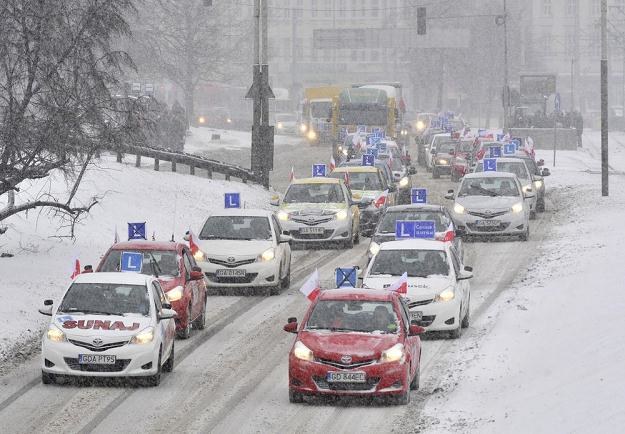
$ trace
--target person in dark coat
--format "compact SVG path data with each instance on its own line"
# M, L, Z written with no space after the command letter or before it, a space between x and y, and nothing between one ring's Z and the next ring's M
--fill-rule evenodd
M578 147L582 147L583 122L583 117L579 111L574 111L572 117L572 121L573 121L572 125L576 130L578 141Z

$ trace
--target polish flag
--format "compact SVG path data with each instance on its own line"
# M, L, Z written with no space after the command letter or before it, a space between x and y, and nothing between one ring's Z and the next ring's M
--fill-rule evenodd
M407 272L404 272L400 278L395 282L388 287L386 289L390 291L394 291L400 294L406 294L407 292L408 283L407 278Z
M332 155L329 166L330 172L334 171L336 167L336 162L333 156Z
M197 237L193 232L194 231L190 230L188 232L188 240L190 249L192 254L195 255L195 253L199 251L200 249L197 243L198 238Z
M373 200L373 204L376 208L380 208L385 205L386 202L388 198L389 190L387 189L381 193Z
M525 141L524 148L525 152L533 158L535 157L534 144L534 142L532 138L528 136Z
M350 182L350 178L349 171L347 168L344 174L344 183L349 186Z
M81 275L81 267L79 259L76 258L74 263L74 267L73 271L71 275L71 279L74 280L80 273Z
M393 154L391 151L389 154L389 159L388 157L387 163L389 167L392 167L393 158Z
M308 278L300 289L300 293L301 291L311 302L315 300L318 296L321 291L320 287L319 274L317 268Z
M436 235L435 239L439 241L448 242L452 242L455 238L455 233L452 222L451 222L445 232L440 233Z
M289 182L293 182L291 181L295 180L295 176L294 167L292 166L289 176Z

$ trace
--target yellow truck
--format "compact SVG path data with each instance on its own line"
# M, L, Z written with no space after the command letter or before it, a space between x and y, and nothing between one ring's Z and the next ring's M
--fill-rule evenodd
M312 87L304 89L304 100L302 103L302 111L301 122L299 128L300 133L305 136L311 144L332 142L332 128L329 120L333 101L340 93L343 87L339 86L323 86L321 87Z

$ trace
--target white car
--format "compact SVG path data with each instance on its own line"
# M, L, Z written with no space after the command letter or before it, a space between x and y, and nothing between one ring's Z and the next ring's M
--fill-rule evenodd
M199 240L194 240L201 250L194 255L198 265L205 274L208 288L263 288L268 290L269 294L276 294L290 286L291 260L290 236L282 233L282 228L272 212L263 210L245 209L225 209L208 217L198 235Z
M171 307L157 279L151 276L133 273L100 273L79 274L65 291L60 303L54 308L52 299L44 301L44 307L38 312L53 317L42 339L42 383L47 384L54 382L57 376L88 377L142 377L151 386L159 385L162 371L172 372L174 364L175 313Z
M448 331L454 339L460 337L462 329L469 326L470 310L470 286L468 280L473 277L472 268L464 266L458 254L450 243L443 243L434 240L412 239L382 243L379 251L372 259L366 270L363 282L363 288L384 289L396 282L406 272L408 285L406 298L411 318L428 331Z
M455 203L452 209L452 217L456 223L457 228L466 236L518 236L524 241L529 240L530 230L529 222L530 210L530 204L535 195L530 187L524 191L516 175L505 172L482 172L478 173L470 173L463 178L456 195L451 189L445 197L451 200L455 198Z

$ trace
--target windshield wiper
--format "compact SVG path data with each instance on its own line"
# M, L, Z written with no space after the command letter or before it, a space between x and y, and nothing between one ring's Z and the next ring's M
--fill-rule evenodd
M126 314L119 312L111 312L99 310L86 309L74 308L68 308L68 309L60 311L60 313L80 313L87 314L106 315L110 315L123 316Z
M492 197L501 196L500 194L494 191L484 188L480 186L471 186L471 188L482 192Z

